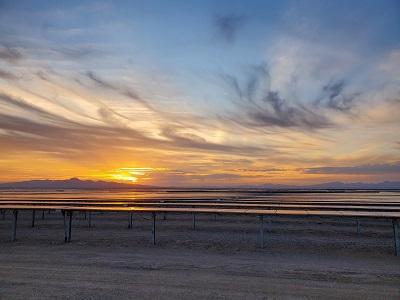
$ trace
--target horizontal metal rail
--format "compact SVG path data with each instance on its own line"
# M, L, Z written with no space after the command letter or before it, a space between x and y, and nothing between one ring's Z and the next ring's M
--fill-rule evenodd
M19 211L28 210L34 211L39 210L59 210L63 212L64 220L65 241L71 242L72 218L73 212L121 212L130 213L130 217L134 213L151 213L153 222L152 229L153 239L153 243L156 244L156 213L189 213L193 215L193 229L195 229L195 214L219 214L242 215L255 215L260 216L261 227L260 232L262 248L264 245L263 216L293 216L334 217L357 218L357 231L359 231L359 224L358 219L365 218L391 219L393 225L395 252L396 255L400 256L400 211L371 211L349 210L326 210L296 209L275 209L245 208L216 207L212 208L208 207L150 207L136 206L132 207L118 206L101 206L79 205L72 206L66 205L0 205L0 209L5 210L10 210L13 212L12 241L16 241L17 221ZM89 213L89 228L91 225L91 216Z
M21 210L61 210L68 211L119 212L142 212L146 213L150 212L191 213L208 213L231 214L252 214L277 215L320 216L345 217L362 217L385 218L400 218L400 211L376 211L334 210L325 210L295 209L264 209L256 208L252 209L230 208L224 208L180 207L147 207L133 206L129 207L121 206L95 206L77 205L73 206L63 205L0 205L0 209L7 209L12 210L16 209Z

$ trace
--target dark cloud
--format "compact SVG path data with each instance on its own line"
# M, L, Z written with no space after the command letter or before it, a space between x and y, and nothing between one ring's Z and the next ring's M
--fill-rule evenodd
M364 165L355 166L339 167L321 167L302 169L303 172L309 174L379 174L396 173L400 173L400 162L392 164L386 164Z
M98 104L102 106L98 108L98 113L101 118L101 120L105 122L105 123L115 127L126 128L124 121L128 120L125 117L118 113L113 110L107 106L103 104Z
M319 128L324 128L332 125L329 120L323 116L313 112L305 107L292 105L279 96L278 92L269 91L264 98L265 105L262 109L249 112L249 116L250 116L255 125L264 126L293 127L299 127L308 129Z
M18 79L19 78L15 75L11 73L0 69L0 78L3 78L4 79L13 81Z
M103 87L114 90L117 88L113 85L101 79L96 75L93 72L89 71L86 74L88 78L95 82L97 84Z
M19 151L39 151L51 154L55 153L62 158L70 158L74 160L90 153L96 153L100 148L104 151L111 151L114 149L123 149L127 150L133 148L137 151L140 149L151 149L176 150L182 151L184 149L203 152L205 150L216 152L231 153L248 155L249 149L245 147L241 148L191 140L177 137L168 141L160 140L147 137L135 130L130 128L115 128L108 126L94 126L75 123L61 120L60 123L46 122L46 123L0 113L0 128L10 133L6 135L1 135L1 141L0 150Z
M232 119L239 124L250 127L273 127L313 129L325 128L333 125L330 120L313 108L296 102L290 102L280 96L279 92L270 89L270 75L267 67L264 63L252 68L246 78L241 82L236 76L222 76L229 87L233 92L233 100L239 107L241 112L239 116L234 116Z
M0 46L0 60L4 60L11 63L15 63L23 58L22 54L15 48L4 46Z
M36 71L36 76L40 79L46 81L50 81L47 74L43 71L38 71L37 73Z
M0 113L0 128L9 132L9 134L1 136L1 141L0 149L2 152L9 151L16 152L21 151L26 152L27 150L44 152L65 159L70 159L74 160L83 157L95 155L98 149L105 149L109 150L116 149L120 147L127 147L140 141L143 145L146 140L138 133L132 130L128 134L117 129L103 126L89 126L80 124L68 123L60 124L44 123L14 116L5 115Z
M240 77L229 75L222 75L223 79L228 86L231 93L233 94L232 101L236 104L240 111L239 115L235 115L229 119L250 128L279 127L283 128L316 129L331 127L337 125L328 117L332 111L339 113L351 114L355 115L355 109L357 100L362 93L350 93L346 91L348 85L348 81L342 80L330 81L322 87L320 95L315 101L307 98L305 102L300 99L287 99L283 97L280 92L276 90L272 90L270 86L271 78L268 66L264 63L252 67ZM295 83L293 82L293 89L295 89Z
M4 93L0 92L0 103L4 103L8 105L16 107L25 112L33 113L34 114L48 120L56 120L60 121L63 120L67 120L62 117L52 114L41 108L33 105L23 99L14 97Z
M243 25L245 21L245 15L229 14L227 15L219 15L215 16L214 23L214 24L216 28L216 32L217 36L227 43L233 43L235 40L238 32Z
M346 94L345 89L347 85L347 81L343 80L332 81L327 84L322 88L322 92L320 98L316 102L317 105L321 105L327 108L337 110L344 112L348 112L352 109L354 102L358 94Z

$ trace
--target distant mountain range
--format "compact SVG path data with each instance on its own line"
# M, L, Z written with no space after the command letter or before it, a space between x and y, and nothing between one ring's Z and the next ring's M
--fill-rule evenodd
M113 182L104 181L82 180L78 178L70 178L72 179L60 180L34 180L18 182L14 182L4 183L0 184L0 189L150 189L156 187L150 186L137 184L133 184Z
M101 181L85 180L81 180L78 178L70 178L72 179L60 180L36 180L4 183L0 184L0 189L152 189L159 188L161 187L146 185ZM255 189L278 190L345 190L349 189L370 190L393 190L400 189L400 182L396 181L386 181L378 183L365 183L359 182L353 183L331 182L320 184L298 186L293 185L270 184L230 187L224 186L219 188L236 188L242 189L244 188ZM205 187L204 188L218 188L218 187Z
M400 181L383 181L385 182L374 183L352 182L354 183L332 182L325 183L319 184L298 186L294 185L283 185L267 184L258 186L258 188L265 189L287 189L291 190L296 189L319 190L333 190L331 189L338 190L354 189L363 190L393 190L400 189Z

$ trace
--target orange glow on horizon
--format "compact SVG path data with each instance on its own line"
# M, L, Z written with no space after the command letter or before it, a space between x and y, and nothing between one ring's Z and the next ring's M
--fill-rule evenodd
M106 174L104 177L107 179L115 180L120 181L126 181L135 183L142 180L146 180L148 178L144 176L149 174L154 171L159 169L148 167L122 167L124 168L120 168L113 170L110 174Z

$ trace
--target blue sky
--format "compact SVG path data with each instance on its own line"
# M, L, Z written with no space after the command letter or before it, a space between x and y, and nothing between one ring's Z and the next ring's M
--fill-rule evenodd
M235 178L237 183L314 181L333 180L332 174L313 174L308 168L345 168L391 170L388 174L343 174L343 180L379 180L393 177L393 166L399 163L399 123L393 112L399 112L400 2L394 1L0 1L0 91L3 96L1 104L8 117L22 116L24 121L56 125L57 129L74 127L78 131L77 145L86 135L84 126L93 126L95 131L106 126L117 132L123 142L116 141L108 153L120 153L121 160L114 160L108 155L98 152L101 164L94 162L81 165L86 155L73 155L68 147L53 149L59 141L49 133L18 130L8 123L0 124L0 137L7 147L0 148L7 164L4 179L42 177L42 173L33 167L28 170L9 167L21 156L33 157L46 163L65 165L66 171L54 172L54 176L98 176L136 167L158 170L146 175L146 180L158 182L190 184L206 184L209 178ZM178 155L187 157L186 165L172 166L162 158ZM104 143L81 146L83 151L101 152ZM38 138L48 139L49 149L37 149ZM97 134L95 141L105 139L103 132ZM127 130L141 137L127 143L133 136ZM227 168L223 161L229 161L236 167ZM142 153L148 153L148 146L154 152L143 158ZM280 168L281 172L261 172ZM250 170L245 174L239 174L241 169Z
M2 4L2 40L8 44L31 48L37 51L37 59L46 59L47 55L39 50L50 49L69 52L77 55L87 53L85 60L78 63L87 69L95 68L102 73L112 74L124 68L134 68L144 72L159 72L168 73L179 88L190 94L191 99L202 102L217 96L219 102L224 102L223 89L214 77L226 73L241 74L246 67L264 62L273 66L282 47L297 47L292 55L305 56L304 60L310 60L309 56L326 61L332 60L345 65L337 71L325 70L327 78L340 77L357 81L370 65L399 45L400 28L399 19L399 5L397 1L209 1L117 1L112 3L93 1L13 1ZM231 37L221 24L225 20L226 24L232 23ZM63 68L71 69L70 64ZM199 85L199 90L192 88ZM317 48L317 53L312 53Z

